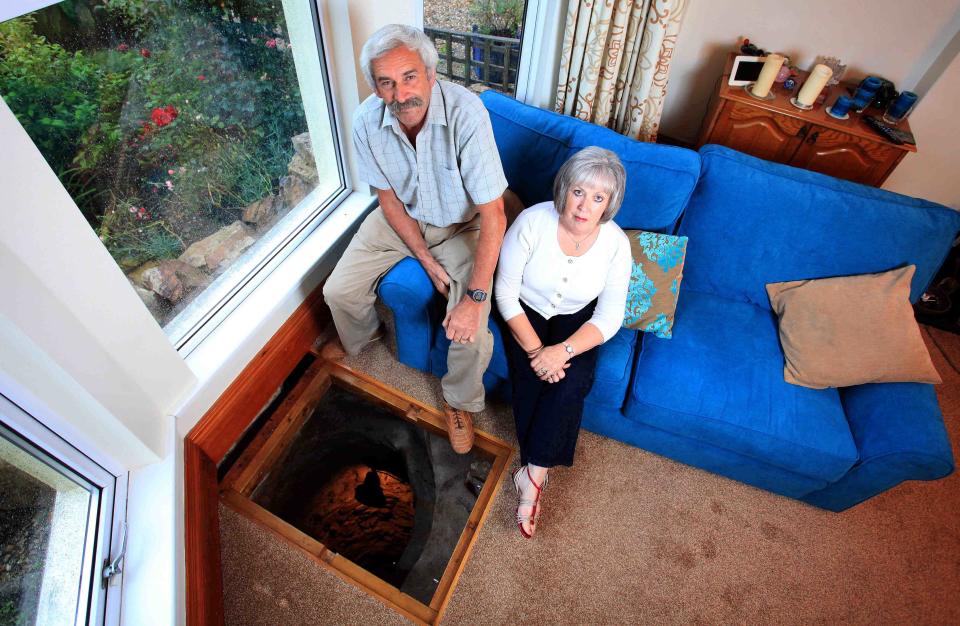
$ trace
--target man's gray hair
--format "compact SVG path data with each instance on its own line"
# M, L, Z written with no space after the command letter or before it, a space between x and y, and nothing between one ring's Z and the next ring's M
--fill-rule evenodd
M588 184L602 186L609 195L609 202L599 222L604 223L612 219L620 209L624 194L626 179L625 169L616 154L612 151L595 146L589 146L577 152L562 165L555 178L553 189L555 210L562 215L565 208L568 193L573 186Z
M401 46L405 47L418 54L430 75L434 75L437 67L439 57L434 45L431 40L423 31L411 26L400 24L389 24L376 31L367 41L362 48L360 56L360 65L367 81L371 88L376 90L372 64L374 60Z

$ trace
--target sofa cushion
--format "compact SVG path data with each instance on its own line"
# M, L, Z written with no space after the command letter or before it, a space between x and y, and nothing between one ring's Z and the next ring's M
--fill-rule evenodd
M653 333L658 337L670 339L682 276L687 238L636 230L626 230L630 242L632 259L632 267L623 322L624 327Z
M911 265L884 273L776 283L766 285L773 310L779 319L779 336L785 356L784 379L789 383L813 388L842 387L881 382L913 382L940 383L941 379L932 363L908 298L915 267Z
M599 352L593 387L587 397L588 401L605 407L614 408L618 410L623 406L632 368L634 351L638 341L638 331L622 327L611 339L596 348Z
M683 218L679 233L690 236L685 269L685 286L770 308L764 285L775 282L880 272L910 264L918 266L911 287L911 301L916 301L939 269L960 227L960 214L947 207L788 166L767 162L723 147L710 145L701 148L702 176Z
M858 454L836 389L815 390L788 384L783 380L783 356L779 346L775 318L769 310L706 293L684 290L677 313L674 338L669 341L647 337L637 363L625 414L628 418L721 447L801 475L831 481L838 479L855 463Z
M510 186L527 206L552 199L553 180L561 165L578 150L594 144L617 153L628 175L623 205L615 220L622 228L636 228L661 232L672 232L697 182L700 171L699 157L696 152L682 148L641 142L596 125L524 104L490 89L480 96L488 111L505 174Z

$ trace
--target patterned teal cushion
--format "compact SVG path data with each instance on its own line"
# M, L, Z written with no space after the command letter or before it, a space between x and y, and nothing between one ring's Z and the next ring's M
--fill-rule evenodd
M633 262L623 327L654 333L657 337L668 338L672 337L672 329L684 262L688 238L684 236L673 236L638 230L625 230L630 240Z

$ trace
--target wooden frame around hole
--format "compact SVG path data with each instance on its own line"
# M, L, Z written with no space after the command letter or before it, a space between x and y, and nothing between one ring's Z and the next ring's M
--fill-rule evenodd
M326 569L381 601L417 623L434 624L439 622L481 527L491 507L500 482L512 455L512 448L505 442L481 431L476 432L474 451L491 463L491 469L451 556L429 605L420 602L344 557L330 550L321 543L258 505L250 498L253 492L273 466L280 461L302 427L312 414L331 385L340 386L382 406L416 426L446 438L447 434L443 418L438 410L341 363L318 360L312 363L229 470L220 484L220 496L224 504L304 552Z

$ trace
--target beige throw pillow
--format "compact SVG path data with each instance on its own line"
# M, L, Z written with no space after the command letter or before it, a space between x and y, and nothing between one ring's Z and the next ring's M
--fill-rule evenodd
M785 358L784 377L786 382L812 388L841 387L880 382L911 382L940 383L941 379L933 365L923 341L909 301L910 285L916 266L912 265L882 273L766 284L766 288L774 311L779 318L779 335Z

